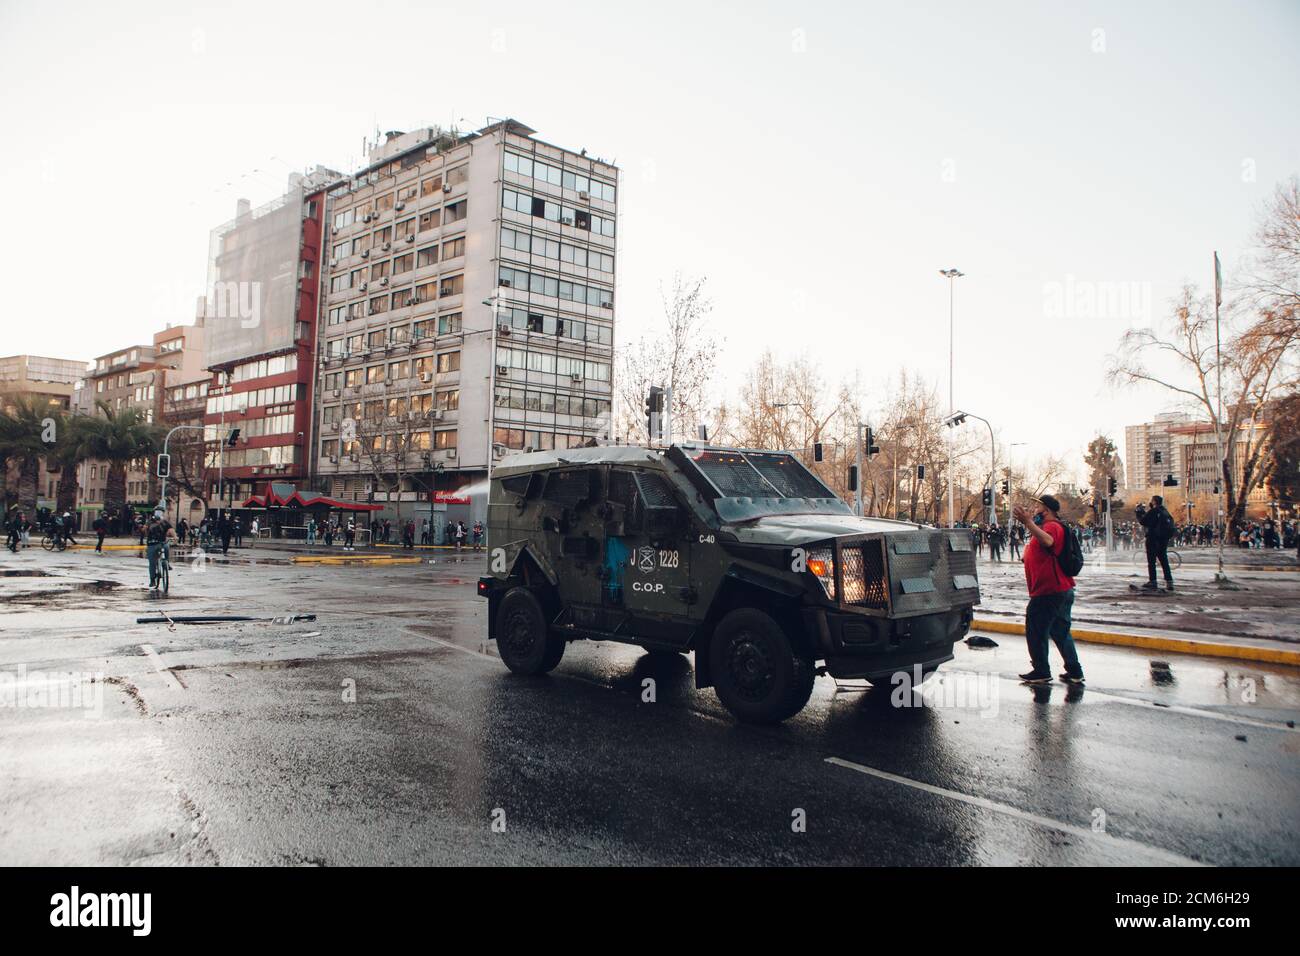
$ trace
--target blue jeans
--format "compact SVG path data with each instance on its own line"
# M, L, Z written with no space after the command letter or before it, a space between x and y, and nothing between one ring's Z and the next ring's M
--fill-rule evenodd
M1055 644L1064 661L1066 672L1072 676L1082 677L1082 671L1073 639L1070 633L1072 608L1074 600L1074 589L1068 591L1030 598L1026 609L1025 632L1033 673L1043 676L1050 676L1049 647L1049 637Z

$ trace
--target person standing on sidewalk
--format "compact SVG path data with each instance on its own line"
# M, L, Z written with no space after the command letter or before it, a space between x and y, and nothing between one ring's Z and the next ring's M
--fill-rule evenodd
M108 523L102 514L96 517L92 524L92 528L96 535L97 539L95 550L98 554L103 554L103 543L107 533Z
M1047 684L1052 680L1048 655L1050 638L1055 644L1065 663L1065 672L1059 676L1065 683L1082 684L1084 677L1070 629L1075 580L1063 572L1058 559L1066 545L1067 530L1059 518L1060 503L1053 495L1042 495L1033 514L1018 505L1014 510L1014 516L1027 530L1030 538L1024 552L1024 562L1029 598L1026 610L1025 632L1032 669L1019 677L1027 684Z
M1168 545L1176 530L1175 522L1163 503L1163 497L1154 494L1150 501L1150 510L1139 504L1136 510L1137 519L1145 530L1145 545L1149 582L1143 586L1143 590L1153 591L1158 590L1156 571L1156 562L1161 564L1168 592L1175 590L1168 557Z

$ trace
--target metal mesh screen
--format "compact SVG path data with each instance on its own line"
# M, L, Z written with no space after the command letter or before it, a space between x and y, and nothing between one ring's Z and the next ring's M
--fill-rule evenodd
M887 589L888 585L884 571L884 557L878 541L867 541L860 547L845 548L842 552L844 591L844 598L847 603L875 609L886 609L888 600Z

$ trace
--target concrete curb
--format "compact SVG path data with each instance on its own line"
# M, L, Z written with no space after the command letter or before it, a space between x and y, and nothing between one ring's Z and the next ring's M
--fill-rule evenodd
M337 566L344 565L363 565L384 566L418 564L422 563L422 559L415 557L392 556L384 555L376 556L362 555L357 557L349 556L295 556L290 559L294 564L329 565Z
M1071 634L1078 641L1131 647L1212 657L1288 665L1300 667L1300 650L1223 643L1206 640L1083 629L1071 627ZM1024 623L975 619L971 629L1006 634L1025 635Z

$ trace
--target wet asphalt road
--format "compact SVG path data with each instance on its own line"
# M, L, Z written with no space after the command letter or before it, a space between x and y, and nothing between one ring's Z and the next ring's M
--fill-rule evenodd
M999 635L996 651L966 648L929 684L924 706L890 707L888 694L821 678L808 709L780 728L737 726L710 691L695 691L689 657L664 660L615 644L572 644L554 675L534 680L514 678L483 643L485 604L473 593L481 559L437 556L436 564L390 567L308 567L272 560L176 570L169 598L148 596L140 557L29 552L1 558L0 609L0 673L86 671L103 674L101 715L64 708L0 708L0 862L27 864L420 864L425 863L1058 865L1203 864L1300 864L1300 735L1286 724L1300 713L1300 671L1169 654L1161 667L1139 651L1083 644L1087 689L1033 691L1014 682L1025 661L1020 639ZM172 613L317 613L314 624L136 625L135 617L162 608ZM643 700L645 679L654 680L655 702Z

